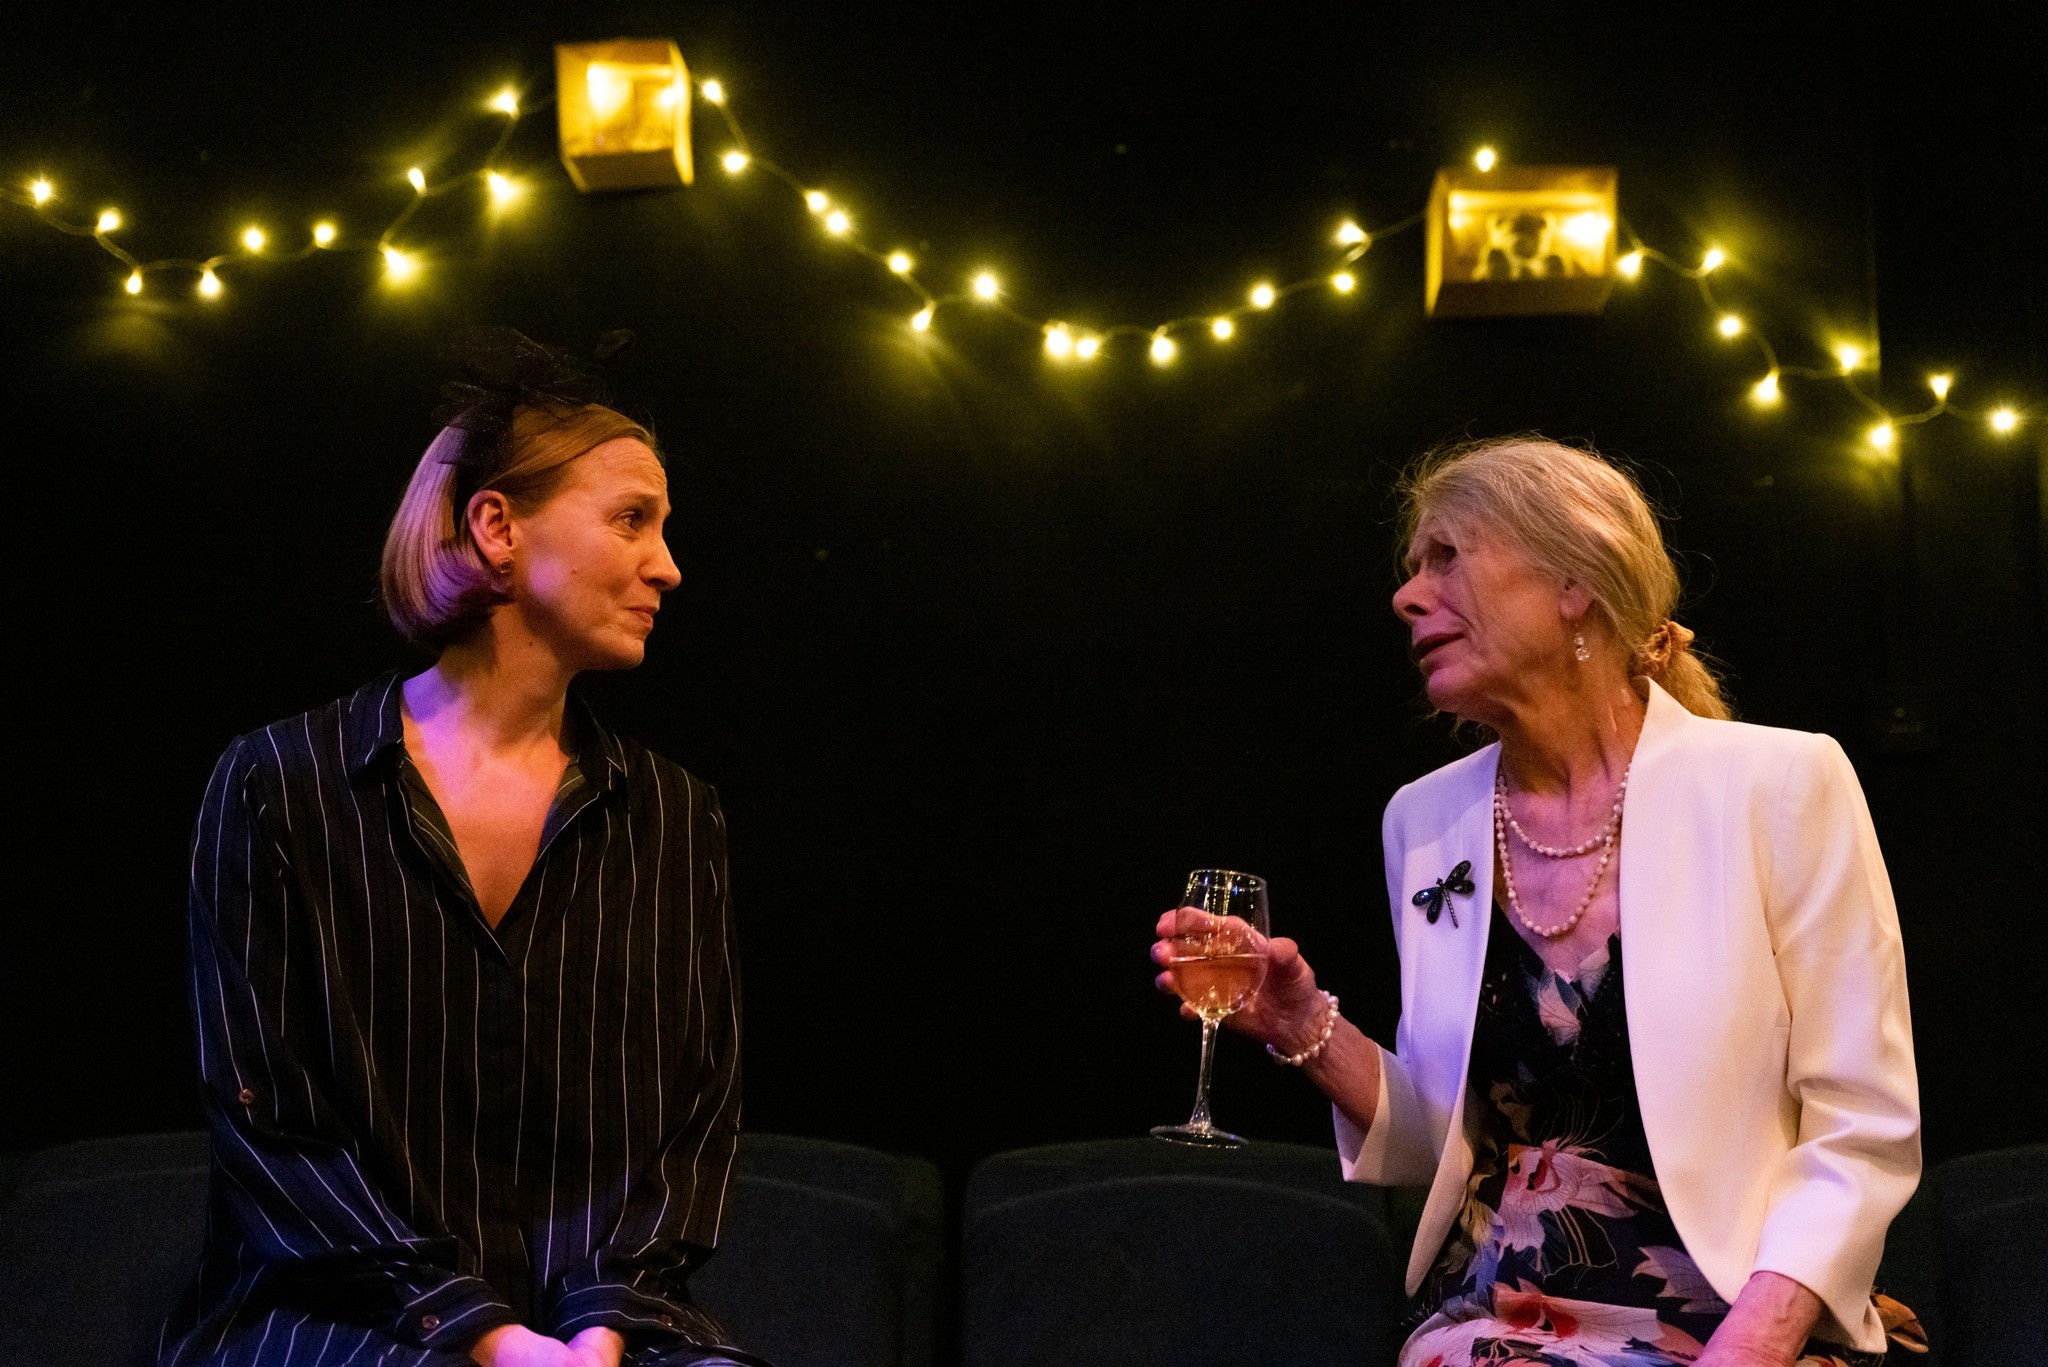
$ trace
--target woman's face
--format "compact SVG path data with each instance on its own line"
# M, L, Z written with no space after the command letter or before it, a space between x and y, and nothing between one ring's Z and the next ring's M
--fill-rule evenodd
M1554 679L1571 663L1573 620L1585 614L1584 594L1563 588L1504 539L1450 529L1437 519L1423 520L1405 557L1411 576L1394 594L1393 608L1410 630L1411 649L1433 706L1467 720L1490 723Z
M629 668L641 663L662 595L679 584L680 576L661 533L669 511L665 471L650 449L637 439L619 438L597 446L574 461L561 488L532 514L512 518L515 603L527 626L572 670Z

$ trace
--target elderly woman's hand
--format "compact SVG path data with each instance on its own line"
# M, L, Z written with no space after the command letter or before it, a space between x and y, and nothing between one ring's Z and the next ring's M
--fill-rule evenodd
M1174 973L1168 966L1175 957L1185 957L1195 942L1220 934L1240 937L1244 947L1260 954L1266 961L1264 984L1250 1003L1224 1020L1225 1025L1292 1055L1313 1046L1323 1035L1329 1010L1313 972L1291 938L1262 936L1243 920L1212 916L1197 908L1184 906L1164 913L1156 924L1151 959L1159 969L1154 982L1160 992L1175 992ZM1184 1018L1197 1019L1194 1009L1183 1001L1180 1010Z

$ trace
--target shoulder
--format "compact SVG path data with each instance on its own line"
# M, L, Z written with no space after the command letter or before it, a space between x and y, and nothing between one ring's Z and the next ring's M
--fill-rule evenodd
M1439 824L1462 811L1477 797L1490 791L1499 748L1497 742L1464 756L1401 786L1388 802L1383 825L1389 831L1397 831L1419 822Z
M1854 783L1854 772L1841 745L1827 734L1751 723L1686 715L1671 737L1672 758L1698 771L1720 775L1725 793L1748 792L1761 799L1783 793L1789 787L1805 787L1843 777Z
M246 784L258 784L273 789L342 778L362 756L351 757L349 750L362 748L374 740L390 696L400 683L395 671L372 680L351 693L237 736L225 748L216 767L216 783L225 775Z
M712 785L680 764L655 751L635 738L607 729L607 740L624 771L629 788L638 800L687 813L694 820L706 821L722 828L723 819L716 790Z

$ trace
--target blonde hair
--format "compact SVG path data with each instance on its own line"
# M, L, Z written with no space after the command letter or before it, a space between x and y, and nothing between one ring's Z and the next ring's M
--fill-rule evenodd
M1715 672L1689 648L1692 633L1670 620L1680 594L1680 579L1654 512L1633 478L1605 458L1531 434L1485 440L1440 449L1423 456L1401 479L1404 553L1424 519L1440 520L1449 528L1497 536L1514 545L1543 572L1588 591L1593 607L1629 653L1629 675L1652 678L1693 714L1725 719L1732 713Z
M503 495L517 514L531 514L558 493L574 460L598 446L623 437L643 442L660 457L651 433L642 425L603 405L519 405L503 438L495 442L460 427L445 426L427 448L412 475L387 532L380 566L380 600L389 620L409 642L435 649L463 639L484 623L493 608L511 599L484 559L467 524L467 508L476 493L491 489Z

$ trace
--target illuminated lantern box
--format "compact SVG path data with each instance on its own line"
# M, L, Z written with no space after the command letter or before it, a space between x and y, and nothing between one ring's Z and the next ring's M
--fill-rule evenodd
M576 187L584 192L675 187L693 181L689 121L689 75L681 55L672 40L646 39L556 45L558 127L563 162Z
M1492 316L1600 312L1614 284L1617 174L1613 167L1503 166L1483 172L1473 168L1444 168L1436 176L1427 212L1426 308L1434 316Z

